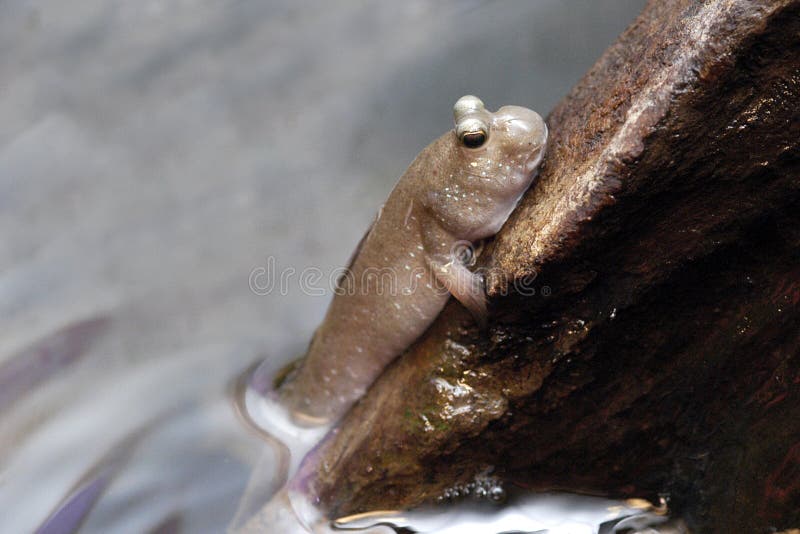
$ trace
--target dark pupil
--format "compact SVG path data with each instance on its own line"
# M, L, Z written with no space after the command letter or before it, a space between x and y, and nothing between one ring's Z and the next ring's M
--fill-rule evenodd
M470 132L463 134L462 141L464 145L469 148L476 148L481 146L485 142L486 138L485 133L480 131L476 132Z

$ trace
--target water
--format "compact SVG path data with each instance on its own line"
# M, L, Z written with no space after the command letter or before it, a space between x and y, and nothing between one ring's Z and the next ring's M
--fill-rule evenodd
M272 382L263 378L278 369L266 362L253 371L248 369L236 391L235 401L248 422L261 432L271 449L267 459L254 472L231 530L242 533L255 533L269 531L293 534L351 532L370 534L383 534L408 531L435 534L477 534L519 532L535 532L541 534L611 534L616 532L689 533L680 523L669 523L665 501L657 507L643 500L616 501L594 497L564 494L533 493L518 491L508 496L501 480L486 474L478 475L472 483L447 490L440 505L413 510L377 511L347 517L329 518L312 504L311 497L296 490L292 479L301 462L315 461L311 449L326 437L329 427L306 428L295 425L287 411L261 385Z
M85 510L81 532L219 532L261 505L283 483L277 467L289 461L238 415L231 400L238 379L249 366L266 358L278 366L300 354L325 310L330 292L300 282L297 273L310 266L327 273L344 262L398 176L421 148L449 127L452 101L462 94L479 93L491 108L514 102L546 113L643 6L642 0L589 1L423 2L395 3L189 0L128 2L123 0L9 0L0 6L0 299L0 532L32 532L50 517L69 522L58 510ZM272 260L280 272L296 272L267 295L250 286L251 275Z
M541 534L608 534L627 531L642 532L649 528L655 529L667 523L669 519L653 512L642 503L613 501L604 499L566 494L549 494L527 495L516 495L502 506L472 503L388 514L374 514L340 520L334 524L337 530L362 532L378 526L386 526L396 531L402 528L418 532L442 534L476 534L520 532L535 532Z
M3 532L31 532L60 505L70 509L88 499L86 519L83 532L147 532L175 516L184 532L224 531L236 511L242 490L256 461L271 449L234 416L224 379L229 358L242 359L238 349L220 347L215 350L173 355L169 361L133 369L128 376L104 384L98 383L83 396L74 398L55 418L40 414L41 421L5 425L21 435L18 447L3 456L4 485L0 486L0 509L14 511L2 517ZM186 379L199 365L209 373L203 378ZM33 406L18 406L18 410L34 410ZM70 532L56 527L48 532ZM276 458L268 460L277 466Z
M642 506L594 498L564 495L516 495L502 506L471 502L407 512L388 512L340 519L333 523L323 516L301 495L292 492L286 484L309 449L323 438L326 428L295 428L281 408L250 385L252 366L219 394L204 400L192 399L191 390L179 386L189 367L203 363L213 383L220 353L212 351L202 356L188 355L135 373L120 382L96 389L91 397L56 419L52 419L27 438L26 447L6 460L7 474L25 482L47 481L47 489L64 496L53 512L45 509L41 498L15 502L15 519L5 521L10 531L28 531L24 519L49 516L39 526L40 532L53 533L71 532L80 525L87 532L125 532L224 531L259 532L261 525L269 525L269 531L291 533L354 531L370 533L393 532L400 528L432 533L529 531L575 534L609 532L619 519L635 517L656 525L664 519ZM87 443L80 439L87 412L92 414L91 423L107 424L107 431ZM66 458L47 452L55 443L67 450L81 450L82 454ZM15 484L0 493L4 505L15 500L8 490L24 488L24 484ZM162 391L156 409L146 401L154 391ZM133 407L122 422L116 409L122 404ZM26 496L44 492L32 484ZM64 435L74 435L76 443L64 442ZM484 488L488 494L494 493L490 483Z

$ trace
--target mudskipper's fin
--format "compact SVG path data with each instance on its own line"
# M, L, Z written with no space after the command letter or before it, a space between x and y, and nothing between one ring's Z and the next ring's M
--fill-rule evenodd
M488 316L487 305L482 274L471 272L465 265L454 259L444 262L429 258L428 264L437 280L465 307L469 310L481 328L486 327Z

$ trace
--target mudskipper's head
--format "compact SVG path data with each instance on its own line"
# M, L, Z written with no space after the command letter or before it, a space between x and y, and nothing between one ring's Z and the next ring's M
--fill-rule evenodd
M470 94L459 99L454 106L455 135L466 162L476 175L503 177L509 181L508 186L519 184L524 190L541 162L544 152L548 135L547 126L541 117L530 109L518 106L504 106L493 113L487 110L480 99Z
M441 168L429 191L427 204L438 218L440 225L461 239L474 240L490 236L498 231L531 183L542 160L548 135L546 123L535 111L517 106L505 106L493 113L487 110L481 100L473 96L464 96L457 101L454 107L455 129L440 140L439 150L448 156L439 159Z

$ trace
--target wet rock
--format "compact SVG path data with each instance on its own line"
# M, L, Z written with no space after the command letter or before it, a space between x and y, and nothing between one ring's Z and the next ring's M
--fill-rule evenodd
M548 117L552 139L542 176L480 260L487 271L493 314L488 331L479 331L463 308L452 302L427 333L389 368L318 452L320 460L308 487L333 515L436 501L446 489L466 484L489 469L509 486L591 492L620 497L669 497L670 508L703 532L755 532L796 527L800 519L800 157L800 2L787 0L653 1Z

